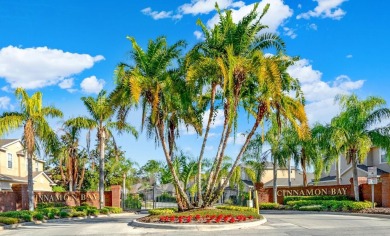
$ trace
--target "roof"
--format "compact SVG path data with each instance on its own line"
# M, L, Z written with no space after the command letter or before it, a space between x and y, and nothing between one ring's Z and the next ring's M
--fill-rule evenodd
M8 175L0 174L0 181L15 183L27 183L28 181L28 176L22 177L12 176ZM38 172L33 172L33 179L34 179L41 175L45 175L43 176L48 179L50 183L50 185L57 185L42 171Z
M368 172L368 166L366 165L360 164L356 166L358 167L358 168L366 172ZM379 168L377 168L377 174L380 175L381 175L385 174L390 173Z
M295 178L291 178L291 186L303 186L303 181L302 172L297 172ZM279 178L278 176L276 183L277 181L277 186L289 186L288 179L289 178ZM271 178L271 180L265 183L264 184L265 187L272 187L273 185L273 181ZM314 174L312 173L306 173L307 179L308 181L314 178Z
M254 185L252 181L250 180L248 180L242 179L242 182L246 185L251 188L255 186Z
M335 181L336 180L336 176L327 176L322 178L321 179L320 177L319 182L324 181Z
M18 139L0 139L0 147L6 146L14 142L20 140Z

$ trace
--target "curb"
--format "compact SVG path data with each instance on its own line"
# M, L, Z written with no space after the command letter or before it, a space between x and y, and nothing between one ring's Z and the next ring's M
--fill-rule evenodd
M385 218L390 219L390 215L382 214L361 213L338 212L317 211L302 211L282 210L261 210L260 213L265 214L315 214L334 215L342 215L357 216L368 217L381 218Z
M37 225L47 223L58 223L72 221L76 221L88 219L104 218L130 215L134 215L136 213L130 212L128 213L109 214L105 215L90 216L80 217L73 217L56 219L52 219L39 221L40 220L30 222L26 222L22 223L7 225L0 226L0 231L8 229L16 229L22 226L26 226Z
M216 225L196 224L173 224L151 223L146 223L135 220L132 221L131 226L147 228L164 229L171 229L194 230L194 229L199 231L206 230L227 230L245 228L259 226L267 222L267 220L264 216L263 219L256 221L245 223L223 224Z

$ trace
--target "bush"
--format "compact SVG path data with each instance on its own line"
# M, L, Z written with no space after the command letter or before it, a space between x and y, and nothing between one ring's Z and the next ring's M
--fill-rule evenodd
M358 211L366 208L370 208L371 207L371 203L366 201L367 202L358 202L347 200L302 200L298 201L290 201L286 204L294 209L299 210L304 206L307 206L320 205L322 210L333 211Z
M4 212L0 213L0 216L4 217L8 217L13 218L23 219L23 216L27 214L27 215L31 215L31 212L27 210L23 210L21 211L12 211Z
M353 200L351 197L347 196L335 196L321 195L319 196L290 196L284 197L284 199L283 201L285 205L289 203L287 202L293 201L310 200L335 200L339 201L348 200Z
M55 218L55 214L51 212L50 211L47 215L48 218L50 219L54 219Z
M150 215L162 215L173 214L175 211L175 209L171 208L161 208L159 209L152 209L148 211Z
M22 219L26 222L31 222L33 217L32 216L31 214L25 214L27 213L21 215L21 219Z
M259 207L261 208L259 209L279 209L280 205L277 203L260 203Z
M62 218L66 218L71 217L71 214L65 211L61 211L59 214L60 217Z
M123 209L119 207L112 207L106 206L108 207L104 207L109 210L110 213L119 214L117 213L122 213L123 211Z
M44 219L44 215L42 213L38 212L34 214L34 218L37 220L41 220L40 221Z
M52 189L53 192L66 192L66 189L62 186L53 186Z
M103 209L100 209L100 213L103 214L109 214L110 213L109 209L105 208L101 208Z
M72 213L72 217L83 217L87 216L86 212L82 211L77 211Z
M166 192L163 193L159 196L158 196L156 201L159 202L176 202L176 197L175 197L170 194Z
M99 210L95 208L89 208L87 211L87 215L91 215L95 216L99 215Z
M228 210L239 211L246 212L250 212L257 213L257 209L249 207L237 206L229 206L224 205L220 206L216 206L217 209Z
M12 224L16 224L20 221L19 220L18 218L4 217L0 217L0 223L2 223L8 225Z

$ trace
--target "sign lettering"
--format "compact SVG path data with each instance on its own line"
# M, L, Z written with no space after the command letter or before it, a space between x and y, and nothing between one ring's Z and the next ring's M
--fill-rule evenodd
M329 195L347 195L347 192L348 188L344 187L340 187L342 188L319 188L311 189L291 190L285 190L285 189L277 191L277 196L281 197L281 196L285 197L286 196L310 196Z

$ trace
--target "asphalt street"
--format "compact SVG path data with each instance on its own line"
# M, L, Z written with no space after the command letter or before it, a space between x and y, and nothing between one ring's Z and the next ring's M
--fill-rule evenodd
M233 230L195 231L153 229L134 227L130 224L132 220L143 216L144 215L126 214L122 214L109 217L71 221L52 222L35 225L28 225L15 229L0 231L0 235L37 235L41 236L62 235L185 235L187 236L196 235L265 235L269 236L276 235L297 235L301 236L308 235L324 235L328 236L347 235L390 235L390 218L381 218L350 215L316 214L310 213L303 213L289 214L277 212L268 212L262 214L267 218L268 222L260 226Z

